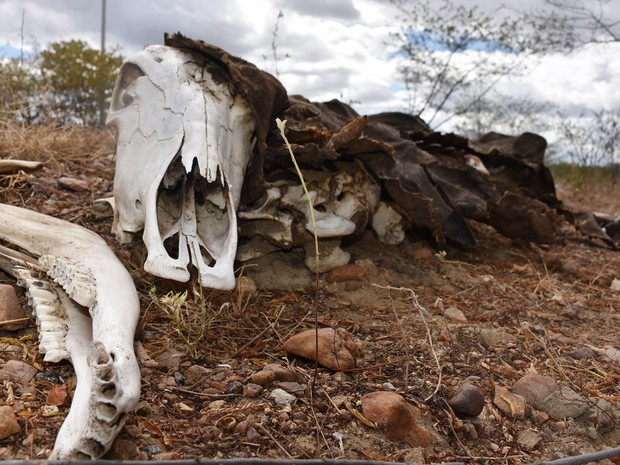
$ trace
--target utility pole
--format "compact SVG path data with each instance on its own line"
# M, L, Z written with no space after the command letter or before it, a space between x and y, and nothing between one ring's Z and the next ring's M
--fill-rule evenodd
M106 52L105 51L105 45L106 23L106 0L102 0L101 21L101 46L100 48L102 53Z
M100 46L101 62L103 62L105 51L105 44L106 22L106 0L102 0L101 7L101 42ZM103 88L100 92L99 101L99 126L103 127L105 123L106 109L105 95L105 91Z

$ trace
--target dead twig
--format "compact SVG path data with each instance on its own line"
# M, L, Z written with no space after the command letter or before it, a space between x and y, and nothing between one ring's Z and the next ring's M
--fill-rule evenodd
M372 283L373 286L383 289L408 292L415 308L417 308L420 316L425 327L430 348L436 363L438 371L438 380L434 391L424 399L425 403L435 396L439 390L442 382L442 374L443 370L435 350L434 348L432 336L429 326L424 315L427 310L420 304L415 293L412 289L403 287L384 286Z

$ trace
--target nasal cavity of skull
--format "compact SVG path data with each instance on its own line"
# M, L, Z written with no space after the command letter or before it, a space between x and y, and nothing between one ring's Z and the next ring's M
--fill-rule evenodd
M112 100L112 104L111 107L112 111L117 111L127 107L133 102L133 96L130 87L132 83L140 77L145 76L144 71L137 65L133 63L125 63L121 68L119 75L119 82Z

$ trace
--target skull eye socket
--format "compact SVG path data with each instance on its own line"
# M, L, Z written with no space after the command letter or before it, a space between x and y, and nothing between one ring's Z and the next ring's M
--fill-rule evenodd
M127 107L134 101L133 93L131 91L131 84L135 82L140 77L145 76L144 71L137 65L133 63L125 63L121 68L119 74L119 79L115 93L113 96L112 109L113 111L117 111Z

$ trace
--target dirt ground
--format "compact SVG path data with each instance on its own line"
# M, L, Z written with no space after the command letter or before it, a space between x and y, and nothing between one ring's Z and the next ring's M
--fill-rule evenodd
M120 246L110 233L112 214L108 206L95 201L111 194L113 173L112 140L98 132L78 139L57 154L50 143L36 150L22 146L14 158L33 158L44 154L45 167L35 172L0 175L0 201L33 209L86 226L104 236L130 270L141 296L142 312L137 337L142 374L142 399L106 458L129 459L235 458L338 458L401 461L412 463L467 461L520 464L565 457L615 447L620 441L620 361L612 350L620 350L620 291L611 290L613 279L620 279L618 252L578 239L547 247L506 239L484 224L470 223L480 240L476 251L435 250L421 237L410 235L398 248L381 244L369 233L344 247L367 274L359 281L329 283L321 276L316 304L313 274L303 266L303 252L274 253L239 268L256 286L230 292L200 291L196 283L174 284L150 277L140 269L146 253L141 243ZM34 326L16 332L0 331L1 360L20 359L36 367L40 376L25 385L7 382L0 386L0 404L12 405L19 418L20 432L0 442L0 459L46 458L56 434L68 410L75 381L70 363L46 364L38 353ZM527 373L546 375L583 396L594 405L606 400L611 416L584 415L574 418L555 418L528 405L524 417L514 419L494 402L497 386L509 389ZM425 448L389 439L381 429L364 425L358 416L363 395L377 391L397 391L421 411L420 422L438 438ZM292 335L316 326L344 328L354 337L362 352L355 369L338 373L284 353L282 343ZM588 195L560 185L559 194L566 206L620 213L619 192L610 190ZM447 403L464 381L476 385L485 396L483 413L474 418L458 418ZM257 385L254 375L271 362L290 368L296 374L297 386L277 381ZM166 298L187 290L194 315L175 320L165 306ZM278 387L295 392L297 400L289 406L277 406L270 394ZM59 407L52 405L65 385L69 395ZM504 338L499 344L490 343L482 334L499 334ZM94 136L100 141L94 148L83 140ZM85 191L80 186L61 177L84 181ZM13 283L8 276L0 274L1 283Z

